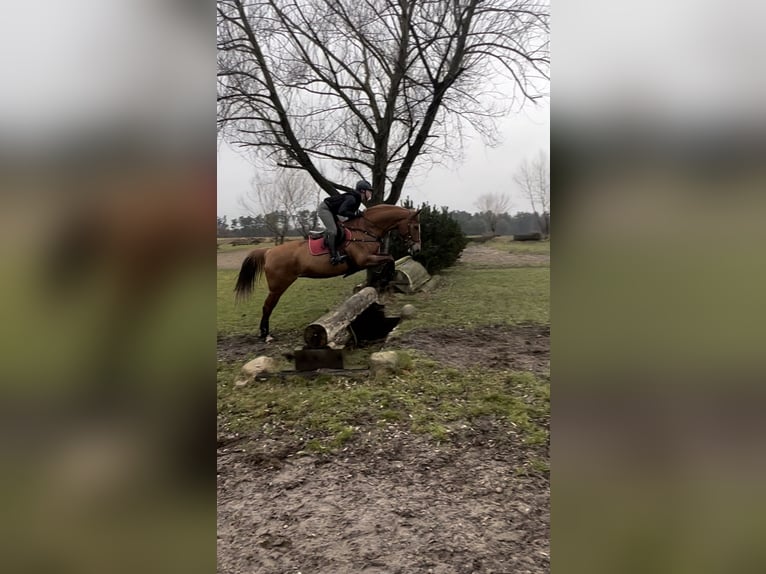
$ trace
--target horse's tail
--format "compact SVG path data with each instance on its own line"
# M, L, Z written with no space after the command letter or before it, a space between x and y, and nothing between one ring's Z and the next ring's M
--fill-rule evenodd
M246 299L251 295L255 284L257 280L263 272L265 259L265 255L268 249L255 249L243 261L234 291L235 291L235 300L238 301Z

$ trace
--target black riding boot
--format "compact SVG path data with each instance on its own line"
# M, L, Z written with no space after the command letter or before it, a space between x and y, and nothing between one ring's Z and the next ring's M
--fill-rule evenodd
M330 253L330 261L332 265L336 265L342 263L346 259L346 255L339 255L337 251L337 247L334 245L328 245Z

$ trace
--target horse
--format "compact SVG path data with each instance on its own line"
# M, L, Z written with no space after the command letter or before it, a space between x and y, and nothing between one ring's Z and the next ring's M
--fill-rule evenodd
M260 327L260 338L267 339L269 332L269 319L281 296L299 277L316 278L329 278L395 261L392 255L379 253L385 236L395 229L405 241L411 254L416 254L420 249L420 230L419 211L392 205L380 204L369 208L360 215L339 226L339 236L347 235L345 250L351 261L332 266L329 255L312 255L309 250L309 240L290 241L276 247L251 251L243 261L234 290L237 303L251 296L256 281L262 274L266 276L269 292L263 306Z

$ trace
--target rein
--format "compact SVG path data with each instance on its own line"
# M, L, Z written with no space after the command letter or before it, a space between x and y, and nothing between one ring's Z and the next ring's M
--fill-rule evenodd
M353 238L349 241L354 242L372 242L383 243L383 237L389 232L396 226L399 224L395 223L388 228L383 230L382 235L379 237L368 230L363 228L359 228L351 227L344 225L344 227L350 231L356 231L361 232L373 238L374 239L359 239ZM363 213L360 219L366 219Z
M351 238L348 242L375 242L382 243L383 239L377 236L365 229L356 228L344 226L344 228L350 231L356 231L364 233L374 239L363 239Z
M382 234L380 237L374 234L368 230L363 228L350 227L345 225L342 226L352 232L362 232L373 239L365 239L351 238L348 242L374 242L383 244L385 235L399 225L398 221L387 228L383 229ZM412 236L411 229L412 223L411 221L408 227L409 232L406 239L412 241ZM366 219L363 213L361 218Z

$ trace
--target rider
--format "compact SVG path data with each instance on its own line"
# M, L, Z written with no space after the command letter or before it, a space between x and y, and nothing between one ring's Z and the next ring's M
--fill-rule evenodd
M330 196L320 203L317 209L317 213L325 227L325 242L329 249L331 257L330 261L334 265L341 263L345 260L346 255L339 256L337 252L336 239L337 231L336 216L339 221L343 222L350 218L360 216L359 207L362 201L370 201L373 189L370 183L365 180L360 180L352 191L334 196Z

